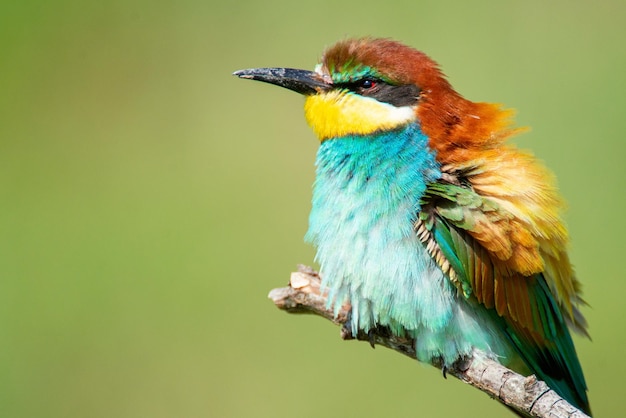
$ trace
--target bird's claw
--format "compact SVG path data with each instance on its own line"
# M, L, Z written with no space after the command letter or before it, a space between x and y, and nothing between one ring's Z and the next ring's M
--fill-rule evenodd
M375 342L376 334L374 330L372 329L370 329L367 334L368 334L368 340L370 345L374 350L375 348Z

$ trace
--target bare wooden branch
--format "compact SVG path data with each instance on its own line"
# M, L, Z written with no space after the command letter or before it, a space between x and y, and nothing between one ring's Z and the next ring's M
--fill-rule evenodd
M444 373L451 375L481 390L517 412L531 417L548 418L583 418L588 416L573 406L548 387L546 383L537 379L534 375L525 377L505 367L476 350L469 357L459 360L451 367L446 369ZM290 313L306 313L321 316L342 327L347 320L350 306L345 304L335 317L332 310L328 309L326 296L320 290L321 281L317 272L306 266L299 266L297 272L292 273L289 287L273 289L268 295L277 307ZM342 339L356 339L384 346L415 359L414 341L397 337L382 329L353 336L345 326L341 332ZM437 360L433 360L432 365L441 369L442 365Z

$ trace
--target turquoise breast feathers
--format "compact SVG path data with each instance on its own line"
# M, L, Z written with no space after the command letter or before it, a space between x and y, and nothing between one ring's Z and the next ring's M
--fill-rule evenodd
M414 122L401 129L372 135L336 138L322 142L317 157L317 173L313 194L312 207L306 239L317 247L316 259L320 264L324 287L328 289L330 304L337 312L343 303L350 301L352 308L351 326L354 334L360 329L367 331L377 325L388 326L396 334L418 339L416 343L417 357L424 362L439 357L448 365L471 350L472 345L487 352L509 352L507 345L491 331L493 318L471 312L469 302L457 297L457 291L433 260L415 234L414 223L420 209L419 201L428 184L442 176L434 154L428 147L428 139Z

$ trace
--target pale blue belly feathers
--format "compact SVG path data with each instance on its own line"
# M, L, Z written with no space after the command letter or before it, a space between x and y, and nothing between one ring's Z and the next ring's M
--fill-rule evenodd
M328 289L331 306L337 311L348 300L352 308L351 328L355 335L358 329L367 331L377 325L389 326L395 334L416 338L416 353L419 360L426 361L440 357L447 366L476 347L493 356L508 356L510 352L508 345L497 332L493 317L478 306L471 307L466 299L457 295L457 290L427 252L414 231L414 223L420 208L419 202L427 185L441 176L434 154L428 147L427 138L414 122L400 130L367 136L337 138L322 142L317 157L317 175L314 187L310 225L305 238L317 247L316 259L320 264L324 287Z

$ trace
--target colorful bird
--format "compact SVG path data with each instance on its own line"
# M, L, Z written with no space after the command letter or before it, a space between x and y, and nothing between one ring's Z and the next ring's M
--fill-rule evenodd
M307 240L315 245L324 287L329 291L330 305L337 311L346 301L350 301L352 333L386 327L396 334L415 339L416 357L425 363L437 359L446 366L478 349L494 359L525 374L534 373L573 405L590 414L586 383L568 328L586 334L586 323L578 307L584 303L566 251L568 236L560 215L563 205L552 174L531 155L505 142L521 129L511 128L512 112L494 104L468 101L453 89L435 62L424 53L388 39L361 38L341 41L327 50L314 72L283 68L262 68L237 71L236 76L275 84L305 95L305 117L321 141L316 162L316 173Z

